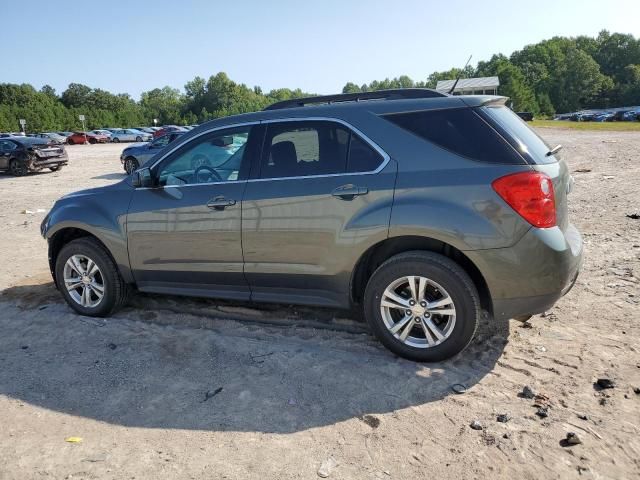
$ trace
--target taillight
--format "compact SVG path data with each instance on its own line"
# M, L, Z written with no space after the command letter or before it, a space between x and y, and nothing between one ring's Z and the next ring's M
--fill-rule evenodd
M556 211L553 184L549 176L543 173L530 171L512 174L496 179L492 184L493 188L500 196L508 204L520 215L532 225L539 228L548 228L556 225Z

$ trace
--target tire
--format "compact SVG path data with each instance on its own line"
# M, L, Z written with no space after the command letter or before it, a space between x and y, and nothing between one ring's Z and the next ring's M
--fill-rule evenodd
M113 144L114 143L118 143L120 142L119 138L116 137L112 139Z
M24 163L19 161L20 160L12 160L9 165L9 170L12 175L17 177L26 175L28 172L28 170Z
M143 141L142 138L143 137L137 136L136 138L136 142L141 142Z
M133 157L126 157L124 163L124 168L127 174L131 175L139 166L138 161Z
M70 138L68 138L67 141L68 145L74 145L75 142Z
M394 256L383 263L372 275L365 290L364 305L365 317L373 333L383 345L397 355L410 360L425 362L441 361L460 353L469 345L475 334L481 318L480 300L476 287L468 275L459 265L448 258L432 252L412 251ZM426 312L416 304L412 307L388 308L382 305L383 295L388 306L389 297L385 296L385 290L394 293L404 301L412 301L408 285L404 291L402 280L410 277L416 277L414 284L417 292L423 284L417 279L421 277L425 279L423 289L427 294L416 297L424 299L426 307L430 303L434 303L434 307ZM435 314L439 308L454 313L450 315ZM393 333L389 330L403 325L407 325ZM406 329L408 333L404 341L400 339ZM445 302L442 306L435 305L438 301Z
M116 311L126 304L129 292L129 288L122 278L114 262L107 251L96 239L89 237L83 237L72 241L63 247L56 258L55 269L57 287L70 307L78 313L85 316L100 317L108 316ZM98 302L94 305L78 303L77 297L84 299L82 292L86 285L78 277L77 279L78 289L74 290L68 289L65 279L65 267L70 259L73 257L90 259L98 269L90 284L93 291L89 300ZM79 275L73 267L69 267L67 271L73 282ZM102 285L103 296L98 300L96 291L97 285ZM80 265L85 268L89 266L88 262ZM75 292L75 298L71 295Z
M62 166L60 165L56 165L58 166L49 167L49 169L51 172L55 172L61 170L62 168Z
M90 144L96 144L97 142L98 141L94 138L89 138L88 141Z

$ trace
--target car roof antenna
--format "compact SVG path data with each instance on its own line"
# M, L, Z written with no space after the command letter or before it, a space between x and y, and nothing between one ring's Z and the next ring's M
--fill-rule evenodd
M471 54L470 56L463 68L463 69L460 70L456 79L453 85L449 91L448 94L453 94L455 88L463 72L466 68L471 60L472 56Z

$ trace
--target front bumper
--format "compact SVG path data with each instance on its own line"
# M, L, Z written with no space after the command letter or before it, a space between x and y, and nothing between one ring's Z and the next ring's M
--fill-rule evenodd
M559 228L541 229L532 228L521 240L511 247L507 248L465 252L480 270L487 284L492 300L494 318L512 318L517 316L532 315L542 313L550 308L564 295L569 292L577 280L583 259L583 243L581 235L573 225L569 225L564 232Z

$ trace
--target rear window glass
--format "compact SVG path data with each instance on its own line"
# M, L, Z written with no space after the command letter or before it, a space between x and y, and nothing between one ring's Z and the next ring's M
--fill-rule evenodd
M497 134L485 121L470 108L454 109L423 111L384 115L383 118L405 129L421 138L457 154L475 160L489 163L512 164L521 164L525 162L504 139Z
M535 163L552 163L557 160L557 156L545 156L552 148L540 137L516 114L511 109L504 107L483 107L482 110L514 139L518 149L524 154L529 156Z

